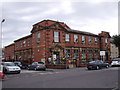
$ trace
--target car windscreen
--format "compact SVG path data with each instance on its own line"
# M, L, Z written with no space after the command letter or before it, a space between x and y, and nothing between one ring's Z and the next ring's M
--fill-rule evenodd
M44 63L43 62L39 62L36 64L40 65L44 65Z
M5 66L15 66L15 64L13 63L4 63Z
M102 61L90 61L89 64L95 64L104 63Z
M119 61L120 63L120 60L112 60L112 62L117 61Z
M96 61L91 61L88 63L93 64L91 63L96 63Z
M21 65L21 62L14 62L15 64L20 65Z

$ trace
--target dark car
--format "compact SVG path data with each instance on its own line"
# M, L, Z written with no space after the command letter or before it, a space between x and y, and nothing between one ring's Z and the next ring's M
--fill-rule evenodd
M46 67L44 63L42 62L34 62L30 65L28 65L28 69L31 70L44 70L45 72L46 68Z
M15 61L14 64L18 66L22 69L26 69L27 67L28 66L23 63L19 61Z
M109 66L109 64L107 63L105 63L101 60L97 60L95 61L90 61L87 66L88 70L94 69L99 70L97 69L108 68Z

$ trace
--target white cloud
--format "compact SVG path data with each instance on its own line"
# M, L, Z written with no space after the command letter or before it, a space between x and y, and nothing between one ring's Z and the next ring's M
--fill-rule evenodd
M72 7L72 2L68 1L69 0L64 0L61 4L61 8L63 12L64 10L64 13L69 14L74 12L73 8Z
M89 2L85 2L86 0L85 1L81 0L81 2L77 2L80 0L63 0L58 2L58 0L57 1L51 2L34 2L30 3L26 2L17 3L13 2L9 3L4 3L4 5L3 9L4 9L3 13L4 17L6 20L3 25L3 30L4 38L3 36L4 45L6 45L22 36L27 35L29 34L32 28L32 25L42 20L47 19L57 20L65 23L70 27L73 29L90 32L97 34L101 32L102 30L110 32L111 35L117 34L117 26L118 28L117 19L118 19L117 16L118 15L117 11L117 7L118 3L116 2L95 3L93 4L88 1ZM7 38L8 36L12 36L8 38Z

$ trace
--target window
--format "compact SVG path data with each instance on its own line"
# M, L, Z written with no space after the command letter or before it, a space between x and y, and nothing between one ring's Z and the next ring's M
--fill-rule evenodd
M82 43L85 43L85 36L82 36Z
M98 44L98 38L95 37L95 44Z
M105 42L106 43L108 43L108 39L106 37Z
M92 43L92 39L90 35L88 38L89 45L90 44Z
M89 61L93 60L93 50L88 50L88 56L87 54L88 60Z
M30 46L30 40L28 40L28 46Z
M78 42L78 35L74 35L74 42Z
M82 59L86 59L86 51L84 50L82 50Z
M74 51L74 58L79 57L79 53L77 49L75 50Z
M94 60L97 60L99 56L99 51L98 50L94 50Z
M40 32L38 32L37 35L37 42L40 42Z
M66 57L69 58L70 58L70 49L66 49Z
M69 42L70 38L69 34L66 34L65 37L65 41L68 42Z
M22 42L20 42L20 47L22 47Z
M94 54L98 54L98 50L93 51L96 53Z
M54 35L54 42L59 42L59 32L56 32L55 30Z
M26 41L23 42L24 47L26 47Z
M18 44L16 42L16 48L18 48Z

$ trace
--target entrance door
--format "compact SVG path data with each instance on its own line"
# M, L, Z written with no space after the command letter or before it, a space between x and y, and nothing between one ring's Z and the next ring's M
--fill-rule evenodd
M57 59L60 59L60 53L58 52L54 52L54 54L55 54Z
M60 64L60 52L54 52L54 55L56 55L56 61L55 59L56 63L56 64Z

